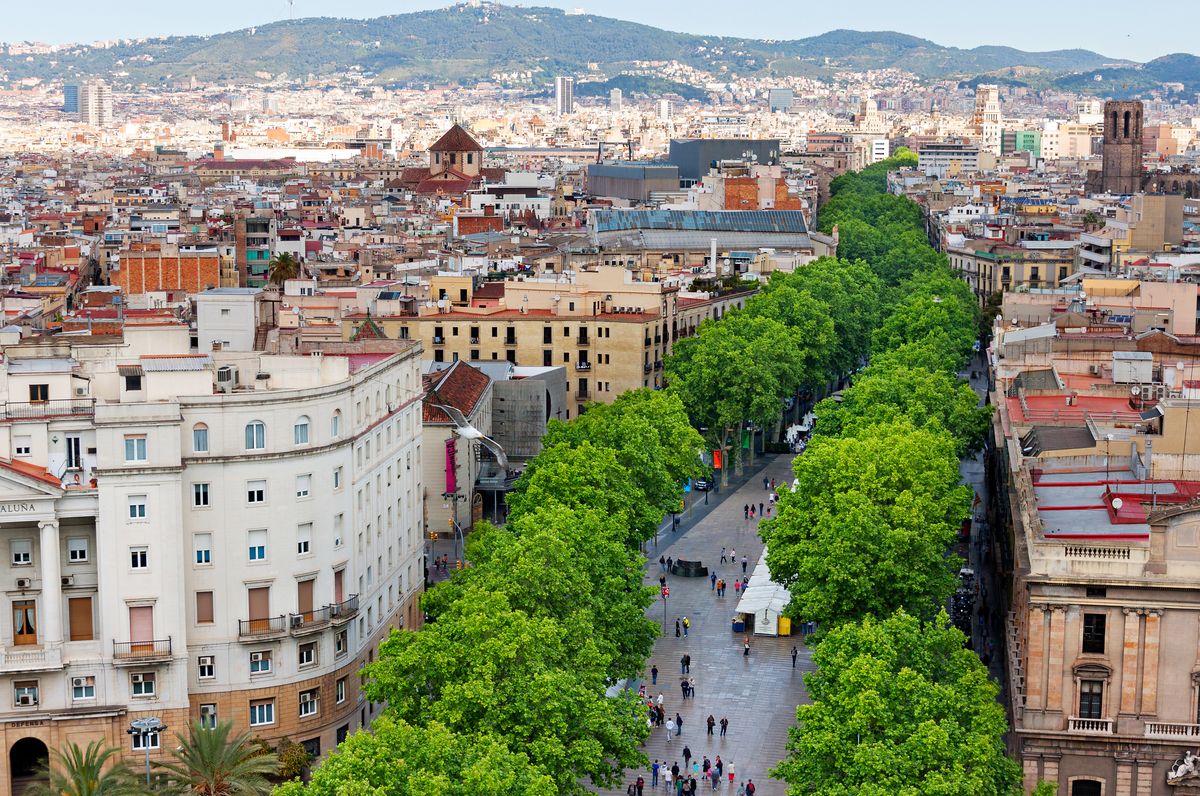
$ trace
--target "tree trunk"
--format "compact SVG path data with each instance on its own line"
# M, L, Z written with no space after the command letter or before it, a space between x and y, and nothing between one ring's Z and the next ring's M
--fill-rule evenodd
M744 422L739 422L734 449L736 453L735 468L736 475L741 476L743 471L742 441L744 434Z

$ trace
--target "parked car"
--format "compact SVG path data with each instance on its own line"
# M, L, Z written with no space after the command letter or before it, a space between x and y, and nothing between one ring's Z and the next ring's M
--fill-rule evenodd
M709 477L702 477L694 480L693 483L694 490L705 492L712 490L714 486L714 480Z

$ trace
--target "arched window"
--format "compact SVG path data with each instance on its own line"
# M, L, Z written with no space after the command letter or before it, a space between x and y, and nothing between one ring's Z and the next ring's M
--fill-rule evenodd
M306 416L302 416L294 423L294 445L304 445L308 444L310 440L309 427L309 418Z
M265 424L260 421L252 421L245 426L245 450L261 450L265 449Z
M1131 112L1127 110L1123 115L1123 138L1130 138L1131 128Z
M197 423L192 430L192 447L194 453L205 453L209 451L208 427L202 423Z
M340 436L341 414L340 410L335 410L331 418L330 425L330 434L332 438L337 438Z
M1118 135L1118 115L1116 111L1111 112L1111 132L1110 136L1112 139L1116 139Z

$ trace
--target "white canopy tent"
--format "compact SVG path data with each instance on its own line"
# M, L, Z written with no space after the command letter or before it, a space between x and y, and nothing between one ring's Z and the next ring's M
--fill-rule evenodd
M735 610L739 613L754 617L754 635L778 636L779 632L779 620L786 606L790 603L791 596L787 588L771 580L766 560L767 552L765 548L750 578L750 584L743 592Z

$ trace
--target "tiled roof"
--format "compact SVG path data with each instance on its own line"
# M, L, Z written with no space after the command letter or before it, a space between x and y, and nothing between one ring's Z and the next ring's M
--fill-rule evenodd
M428 374L423 377L426 394L423 404L423 423L451 423L450 418L434 405L439 403L457 408L469 419L486 392L491 380L485 373L461 361L452 364L447 370Z
M601 232L631 230L659 230L715 232L808 233L802 211L765 210L761 211L689 211L612 209L593 211L594 229Z
M455 124L445 134L429 147L429 151L434 152L440 151L453 152L481 152L482 148L474 138L460 125Z

